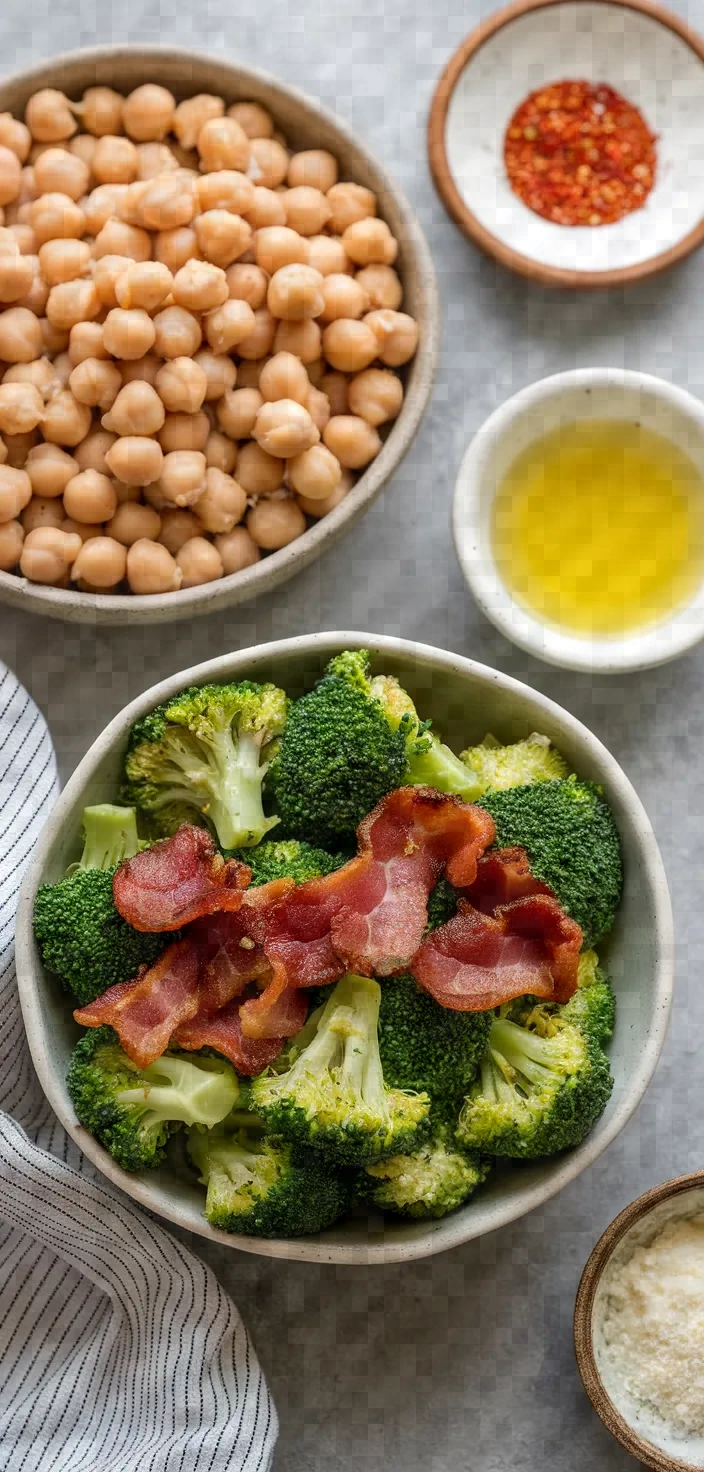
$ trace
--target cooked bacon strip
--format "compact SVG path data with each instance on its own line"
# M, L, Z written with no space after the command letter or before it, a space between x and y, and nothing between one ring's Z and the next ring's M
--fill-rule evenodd
M578 961L582 940L581 928L565 914L555 897L537 894L501 906L493 917L482 913L461 899L457 915L426 938L411 965L416 981L445 1008L462 1011L481 1011L493 1008L522 995L531 994L555 1002L566 1002L576 989Z
M304 989L288 985L284 966L278 965L274 969L274 977L260 996L245 1000L240 1007L240 1021L244 1036L249 1039L264 1039L293 1037L299 1032L305 1023L308 1011L308 998Z
M225 860L217 851L210 833L203 829L185 824L173 837L154 844L120 866L113 877L113 893L116 906L123 918L137 930L148 932L175 930L195 919L219 911L237 911L242 901L242 893L250 881L251 872L247 866L235 860Z
M174 1031L180 1024L196 1015L199 1005L199 980L200 962L198 948L192 939L185 939L169 945L156 963L135 980L114 985L95 1001L74 1012L75 1021L86 1027L98 1027L107 1023L114 1029L126 1054L140 1068L146 1067L160 1057L167 1047Z
M201 994L199 1017L213 1014L243 992L251 982L266 984L272 977L272 968L263 951L248 935L246 919L241 908L237 913L224 912L206 917L194 923L189 933L198 945L202 959Z
M260 1037L254 1041L244 1035L241 1023L241 1002L236 999L210 1017L198 1016L181 1024L171 1039L172 1045L188 1051L198 1050L203 1047L210 1047L230 1060L238 1073L247 1076L254 1076L274 1060L282 1050L285 1041L283 1037Z
M344 974L345 968L332 948L331 927L335 915L340 908L341 900L327 884L327 876L297 886L290 880L277 880L249 891L246 895L241 913L241 921L251 939L262 949L273 968L283 967L288 986L301 987L331 984Z
M474 907L486 914L493 914L497 908L516 900L538 894L554 896L554 891L547 885L535 878L531 872L528 856L524 848L516 847L490 850L478 861L476 878L473 883L464 890L464 894Z

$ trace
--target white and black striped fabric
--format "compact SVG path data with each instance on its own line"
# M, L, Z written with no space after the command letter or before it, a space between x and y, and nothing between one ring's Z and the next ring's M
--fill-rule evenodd
M21 875L58 788L53 748L43 717L12 674L0 663L0 1450L1 1472L268 1472L277 1433L276 1413L261 1370L237 1310L206 1266L93 1171L52 1115L34 1075L25 1042L13 961L14 916Z

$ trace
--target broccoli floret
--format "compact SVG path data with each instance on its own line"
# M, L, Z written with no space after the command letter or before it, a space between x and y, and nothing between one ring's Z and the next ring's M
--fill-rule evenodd
M502 745L489 732L479 746L467 748L459 757L476 775L483 791L502 790L535 783L566 778L570 770L568 764L559 752L552 746L547 737L534 733L525 739L509 745Z
M539 1008L530 1014L524 1026L501 1016L493 1021L479 1079L472 1087L460 1116L456 1137L462 1146L498 1156L528 1159L554 1154L580 1143L607 1105L613 1085L607 1057L590 1035L562 1016L553 1016L545 1029Z
M280 820L263 814L262 782L286 723L288 701L284 692L271 684L245 682L189 688L134 725L126 758L123 797L149 816L157 833L172 834L184 821L205 821L211 826L221 847L226 850L257 844Z
M248 864L252 871L251 888L276 880L288 877L294 879L297 884L332 872L347 862L348 855L340 853L332 854L295 839L283 840L266 840L252 849L233 851L232 856Z
M134 856L142 846L138 837L135 810L131 807L120 807L109 803L86 807L83 811L82 820L84 839L83 851L77 866L71 866L68 872L73 872L77 868L87 870L105 870L112 869L124 861Z
M427 919L426 934L428 934L454 917L457 912L459 895L452 885L443 877L429 895L427 906Z
M289 1237L320 1232L337 1220L352 1203L350 1189L342 1176L326 1168L320 1156L312 1151L298 1157L288 1144L266 1138L260 1130L241 1128L233 1134L190 1132L188 1144L189 1155L207 1189L205 1216L212 1225L227 1232L267 1237Z
M80 1123L94 1135L125 1171L151 1169L163 1162L168 1136L183 1124L212 1127L226 1117L237 1103L239 1084L233 1067L225 1058L167 1052L145 1069L140 1069L124 1054L111 1027L93 1029L81 1038L72 1055L67 1076L68 1091Z
M380 703L392 728L403 730L406 740L407 767L404 776L404 785L427 785L441 792L458 796L468 802L473 802L483 789L474 773L430 728L430 719L421 723L413 701L394 676L377 676L371 680L369 692L372 698Z
M478 1155L461 1151L449 1140L446 1132L441 1131L412 1154L396 1155L365 1168L373 1184L368 1198L382 1210L415 1218L441 1218L462 1205L485 1178L489 1169L488 1163L481 1161Z
M310 1041L301 1050L293 1047L293 1060L284 1072L261 1074L252 1084L252 1105L272 1133L280 1134L298 1146L312 1146L336 1164L355 1166L414 1148L424 1134L431 1100L426 1093L408 1093L385 1086L379 1050L378 1024L381 989L377 981L348 973L336 985L322 1010L305 1024Z
M496 842L499 847L518 845L526 849L533 874L552 888L566 911L582 927L584 948L591 948L610 928L621 898L623 878L619 837L611 811L598 785L571 777L564 780L546 781L484 795L479 801L492 815L496 824Z
M494 1012L460 1012L444 1008L419 987L411 974L383 979L379 1020L379 1047L385 1083L391 1087L427 1093L432 1101L433 1116L456 1120L462 1101L478 1071L487 1043Z

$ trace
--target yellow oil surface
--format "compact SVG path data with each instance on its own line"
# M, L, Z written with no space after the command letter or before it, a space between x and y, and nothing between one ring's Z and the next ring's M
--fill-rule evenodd
M497 568L513 597L542 620L583 635L616 636L657 622L689 601L704 577L704 481L693 461L666 438L633 422L613 420L580 420L546 434L516 458L496 492L493 508L492 539Z

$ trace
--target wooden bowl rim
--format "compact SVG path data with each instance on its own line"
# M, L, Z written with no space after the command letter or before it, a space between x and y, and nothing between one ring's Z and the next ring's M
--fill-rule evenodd
M629 1453L655 1472L701 1472L694 1464L674 1457L641 1437L625 1419L608 1394L599 1373L594 1352L592 1316L595 1297L603 1272L623 1237L661 1203L697 1188L704 1188L704 1169L672 1179L650 1189L637 1198L614 1218L597 1242L585 1264L576 1296L573 1325L575 1357L584 1388L594 1409L607 1429Z
M458 47L445 66L433 96L428 121L427 142L431 172L438 192L447 211L465 235L485 253L507 268L541 285L566 289L604 289L645 279L665 271L699 247L704 239L704 218L676 244L667 250L631 266L601 271L583 271L546 265L508 246L479 221L458 190L448 160L445 139L447 114L454 90L469 61L493 35L528 12L564 4L568 0L513 0L475 28ZM704 65L704 39L690 26L655 0L598 0L602 3L643 13L680 36Z
M153 80L174 81L167 73L195 66L230 73L232 90L269 91L301 109L309 128L315 116L339 138L341 146L361 156L369 172L378 178L377 192L394 206L403 240L405 285L413 283L418 300L415 311L423 326L416 354L407 366L409 375L401 413L393 423L377 457L363 471L341 504L309 527L300 538L241 571L197 587L158 595L93 594L30 583L19 575L0 571L0 603L61 620L92 625L144 626L209 614L270 592L307 567L352 528L379 495L408 452L428 408L437 369L441 330L441 315L436 275L428 241L407 195L372 148L345 119L296 86L227 52L148 44L118 43L72 49L0 76L0 97L13 88L61 86L61 73L78 67L100 69L100 81L109 81L113 67L153 67Z

